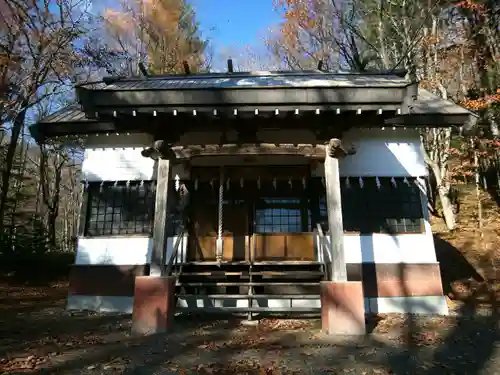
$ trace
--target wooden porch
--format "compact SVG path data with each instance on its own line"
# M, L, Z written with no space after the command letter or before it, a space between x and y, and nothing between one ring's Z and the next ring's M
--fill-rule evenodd
M317 261L313 229L317 208L313 205L317 202L311 197L310 176L309 166L305 165L294 166L232 167L196 168L191 169L189 222L187 230L188 240L186 262L236 262L252 264L258 262L313 262ZM218 238L222 239L222 246L218 250L217 243Z

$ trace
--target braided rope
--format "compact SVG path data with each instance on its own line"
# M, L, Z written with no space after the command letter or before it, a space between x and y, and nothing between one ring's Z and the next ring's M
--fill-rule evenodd
M224 176L223 169L221 166L220 171L219 187L218 218L218 228L216 254L217 261L220 262L222 259L222 254L223 250L222 245L223 218L223 208Z
M222 238L223 224L223 210L224 188L224 174L222 166L220 169L219 192L218 219L218 239Z

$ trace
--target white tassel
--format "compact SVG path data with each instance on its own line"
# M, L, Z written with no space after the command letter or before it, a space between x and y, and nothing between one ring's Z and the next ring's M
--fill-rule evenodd
M292 188L292 181L290 177L289 176L288 183L291 188Z
M351 186L350 182L349 177L346 177L345 184L347 188L350 188Z
M140 182L140 187L143 187L144 186L144 182L142 179Z
M379 190L381 187L381 183L379 177L376 177L376 185Z
M260 175L257 180L257 186L260 191L261 186Z
M196 190L198 190L198 182L199 184L198 179L195 179L194 184L195 191Z
M302 178L302 183L303 189L306 189L306 180L303 176Z
M397 187L397 183L394 177L392 177L391 180L392 185L395 187Z
M322 176L321 181L323 185L324 187L325 185L325 178L323 177Z
M213 188L214 186L214 179L211 179L210 182L211 187Z
M175 182L175 190L178 191L179 191L180 187L180 178L178 174L176 174L174 178Z
M101 182L99 190L100 193L104 192L103 191L104 182Z
M274 189L278 188L277 187L277 183L276 178L273 178L273 183L272 181Z
M405 176L403 182L408 186L410 186L410 184L407 178Z
M227 192L230 188L230 178L228 178L226 182L226 190Z
M242 176L240 179L240 187L243 188L244 186L244 180Z
M359 184L362 189L364 185L363 178L362 177L359 177Z

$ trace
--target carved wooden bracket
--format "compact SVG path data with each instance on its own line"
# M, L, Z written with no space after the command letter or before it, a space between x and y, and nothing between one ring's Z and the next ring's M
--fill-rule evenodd
M356 149L353 145L349 145L343 144L341 140L336 138L332 138L328 143L327 151L329 156L331 157L338 158L342 158L348 155L352 155L356 153Z
M142 156L156 160L160 158L163 159L169 159L171 160L176 158L175 154L171 148L171 144L166 142L163 140L158 140L153 143L153 145L143 150L141 153Z

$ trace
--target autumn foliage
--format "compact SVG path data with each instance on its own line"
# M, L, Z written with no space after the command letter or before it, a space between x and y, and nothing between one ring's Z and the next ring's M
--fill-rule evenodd
M183 70L183 61L187 61L191 68L195 71L203 66L206 44L200 37L194 17L194 13L184 0L127 0L122 2L122 9L108 9L104 12L105 26L106 30L109 35L108 45L125 52L137 61L145 61L152 74L178 73Z
M476 111L487 109L490 105L498 103L500 104L500 89L497 89L497 92L494 94L488 95L475 99L468 99L464 100L461 104L465 107L470 109Z

